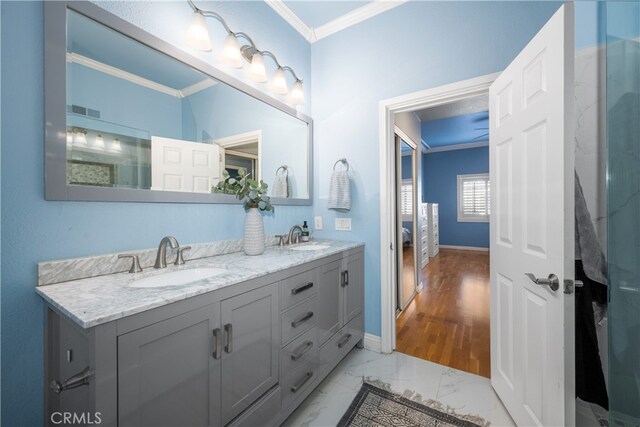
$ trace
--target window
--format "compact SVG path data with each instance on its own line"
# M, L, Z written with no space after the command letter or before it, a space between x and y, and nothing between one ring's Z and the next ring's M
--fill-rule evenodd
M490 191L489 174L475 174L473 175L457 175L457 181L458 203L458 222L488 222L490 214Z
M413 221L413 184L411 179L405 179L402 181L401 192L401 210L403 221Z

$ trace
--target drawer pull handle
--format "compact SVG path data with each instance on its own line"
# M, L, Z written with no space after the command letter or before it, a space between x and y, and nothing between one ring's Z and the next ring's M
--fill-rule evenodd
M338 348L343 348L350 340L352 336L351 334L346 334L338 343Z
M213 337L215 341L214 344L214 350L212 354L212 357L217 360L219 360L221 356L221 342L220 335L221 331L220 328L214 328L212 332Z
M224 347L225 352L230 353L233 351L232 344L232 325L230 324L225 324L224 329L226 334L226 338L225 349Z
M296 361L299 359L308 351L313 347L313 342L309 341L307 341L297 348L291 356L291 360Z
M291 327L296 328L305 322L310 319L314 316L314 313L313 312L309 312L299 319L292 322L291 323Z
M305 285L295 288L294 287L291 291L292 295L296 295L300 293L313 287L314 286L314 282L310 282Z
M313 371L312 373L311 371L306 373L304 378L297 384L293 385L290 390L291 390L291 392L295 393L305 385L313 376Z

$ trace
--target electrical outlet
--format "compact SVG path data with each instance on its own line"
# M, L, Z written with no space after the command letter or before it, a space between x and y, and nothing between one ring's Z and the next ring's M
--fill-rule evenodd
M335 230L338 231L351 231L351 218L336 218L335 221Z
M314 229L316 230L320 230L324 227L323 226L322 216L316 216L314 219Z

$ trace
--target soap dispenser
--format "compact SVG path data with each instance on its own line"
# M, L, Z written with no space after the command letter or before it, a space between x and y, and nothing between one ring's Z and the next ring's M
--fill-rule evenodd
M309 234L309 229L307 223L307 221L304 221L302 228L301 238L302 242L309 242L310 239Z

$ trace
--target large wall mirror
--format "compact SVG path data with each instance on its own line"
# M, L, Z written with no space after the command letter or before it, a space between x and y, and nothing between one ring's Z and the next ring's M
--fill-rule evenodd
M275 204L310 204L312 179L312 124L311 119L178 49L88 2L45 2L45 32L46 198L50 200L75 200L234 203L234 197L212 192L225 170L232 176L244 167L253 177L266 181Z

